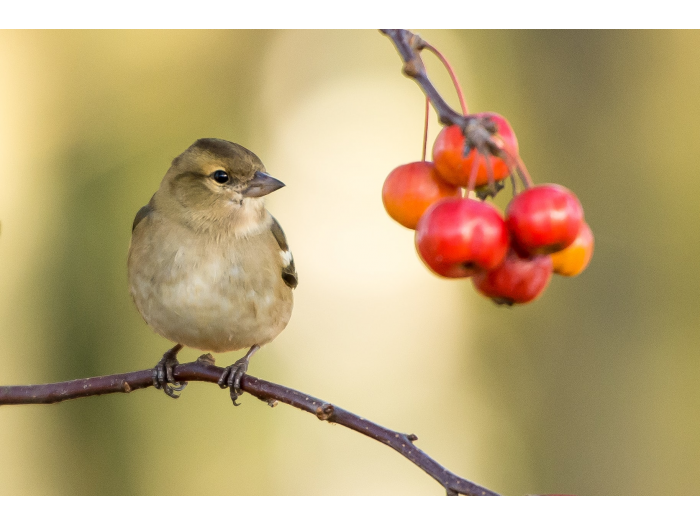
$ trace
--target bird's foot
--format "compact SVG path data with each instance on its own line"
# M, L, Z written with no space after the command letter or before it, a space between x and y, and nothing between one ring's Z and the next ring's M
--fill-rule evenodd
M180 392L187 386L187 382L181 382L175 381L173 370L179 363L176 356L181 349L183 345L179 344L166 352L158 363L154 368L152 374L153 384L156 389L161 389L170 397L176 399L180 397Z
M241 382L242 376L246 373L250 359L255 352L260 348L259 345L253 345L244 357L238 360L232 365L226 368L219 379L218 383L221 388L230 388L230 395L234 406L238 406L241 404L236 402L237 398L244 393L241 387Z

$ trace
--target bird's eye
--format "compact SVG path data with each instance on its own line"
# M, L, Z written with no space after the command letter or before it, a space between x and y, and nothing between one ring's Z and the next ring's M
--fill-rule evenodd
M229 176L225 171L221 170L216 170L211 176L214 181L220 184L226 184L229 180Z

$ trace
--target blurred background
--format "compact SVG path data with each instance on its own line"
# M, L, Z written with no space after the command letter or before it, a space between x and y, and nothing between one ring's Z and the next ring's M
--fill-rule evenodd
M385 215L380 198L384 178L395 166L420 159L424 99L418 87L400 74L401 62L390 40L374 31L0 31L0 385L41 383L152 368L171 344L147 328L129 299L126 260L133 216L157 188L172 159L200 137L218 137L238 142L258 153L270 173L288 185L266 200L287 233L301 278L289 327L254 358L249 373L320 397L395 430L418 434L417 445L451 471L504 494L700 494L700 215L697 204L700 193L700 31L418 31L452 61L473 112L495 111L507 117L518 135L521 154L536 182L558 182L578 194L597 241L591 266L577 279L554 278L544 296L529 305L505 309L477 295L470 282L435 278L416 257L412 234ZM0 494L443 494L441 486L388 447L282 404L272 409L248 395L235 410L226 393L209 384L192 383L177 402L154 389L43 406L0 406ZM430 77L455 108L458 103L448 76L436 60L426 57ZM230 365L240 354L219 354L217 365ZM180 360L194 360L200 353L186 348ZM430 140L439 130L433 117Z

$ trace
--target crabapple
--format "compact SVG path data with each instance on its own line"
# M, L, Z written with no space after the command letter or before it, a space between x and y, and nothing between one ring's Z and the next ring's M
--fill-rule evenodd
M502 264L493 270L481 272L473 276L473 283L478 291L498 304L505 304L510 305L530 302L540 295L549 283L552 273L552 262L550 256L537 256L529 258L521 257L514 250L510 250Z
M515 247L521 254L534 255L541 255L553 253L562 250L568 246L576 239L583 221L583 210L577 197L569 190L559 185L553 184L545 184L528 188L517 195L511 200L506 210L506 222L511 233Z
M592 256L594 245L594 238L591 230L587 223L583 222L578 235L571 245L561 251L551 254L554 272L564 276L575 276L581 273L587 266Z
M451 184L468 187L474 161L478 162L477 174L474 187L486 185L489 181L488 176L487 159L473 147L469 151L468 155L464 156L465 138L459 126L453 125L442 129L435 141L432 152L434 163L442 178ZM510 125L504 117L495 113L486 112L473 115L479 118L482 126L495 128L495 133L492 138L511 158L518 158L518 146L517 139ZM493 177L496 182L507 177L510 172L509 166L503 159L490 155Z
M382 191L382 200L387 213L395 220L407 228L415 229L420 218L433 203L443 198L461 196L461 190L457 187L447 183L439 176L432 162L421 161L402 165L394 169L388 176L384 183Z
M428 267L440 276L453 278L468 277L481 270L488 270L497 267L506 255L509 245L509 236L505 223L498 210L491 204L470 199L453 198L442 200L430 207L420 220L416 229L416 248L421 258Z

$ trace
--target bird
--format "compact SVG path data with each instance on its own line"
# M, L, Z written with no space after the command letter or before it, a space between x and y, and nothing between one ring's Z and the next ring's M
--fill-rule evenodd
M153 370L153 385L175 399L187 384L174 381L173 368L178 365L177 354L183 346L214 353L249 349L245 356L226 368L218 382L221 388L229 388L233 405L242 393L241 378L248 368L250 359L259 348L277 337L288 324L293 309L293 291L299 282L293 257L280 223L265 209L263 197L283 187L284 183L269 175L259 157L241 145L222 139L204 138L198 140L174 159L149 203L138 211L133 222L127 262L129 290L137 309L145 321L155 332L176 344L166 352Z

